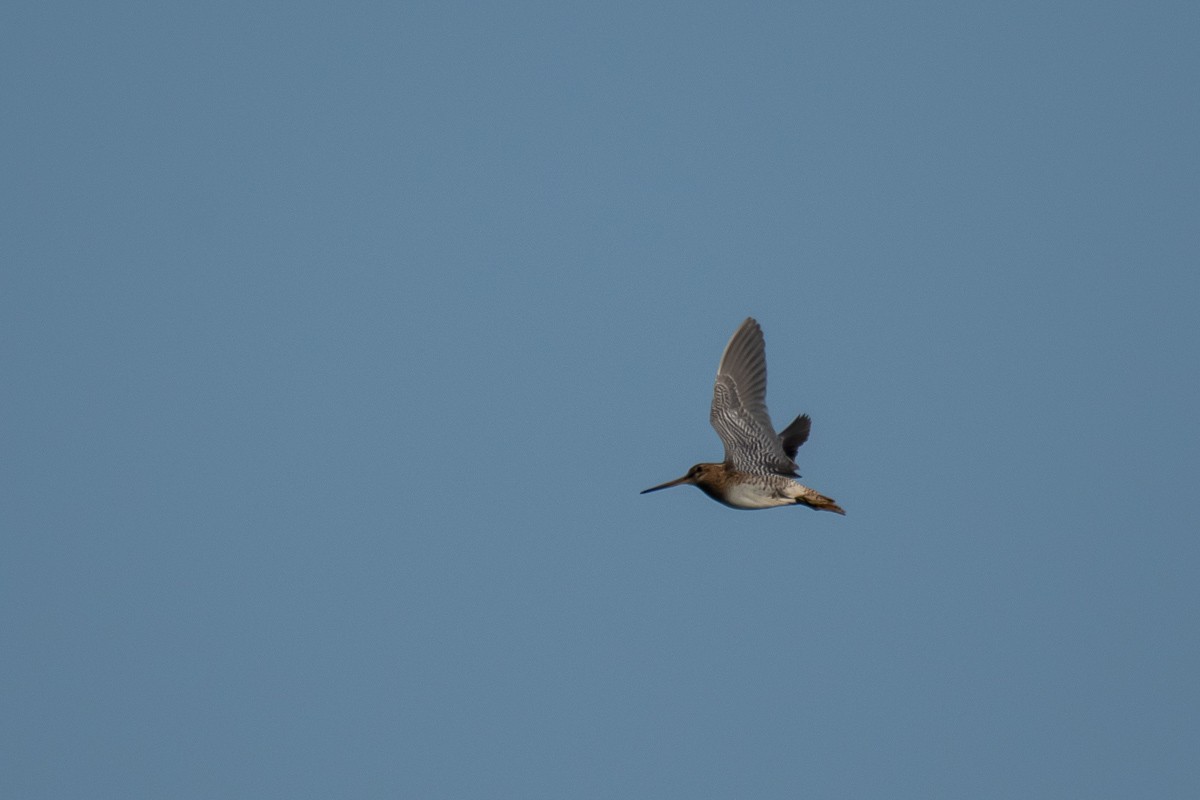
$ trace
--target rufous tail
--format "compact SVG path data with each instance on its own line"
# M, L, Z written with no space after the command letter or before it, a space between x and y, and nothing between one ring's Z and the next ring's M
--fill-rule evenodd
M795 498L797 504L803 504L815 510L831 511L838 514L845 515L845 511L832 499L814 492L810 495L802 496Z

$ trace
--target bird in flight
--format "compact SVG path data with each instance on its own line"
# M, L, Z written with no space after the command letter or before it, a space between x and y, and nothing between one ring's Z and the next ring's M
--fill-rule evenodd
M643 494L683 484L695 485L711 498L732 508L749 510L791 505L803 505L813 509L846 513L835 501L798 482L798 469L793 459L799 447L808 439L812 420L805 414L800 415L780 433L775 433L765 404L766 380L765 344L760 325L752 318L747 318L733 334L722 355L715 382L710 421L724 445L726 459L721 463L698 463L682 477L644 490Z

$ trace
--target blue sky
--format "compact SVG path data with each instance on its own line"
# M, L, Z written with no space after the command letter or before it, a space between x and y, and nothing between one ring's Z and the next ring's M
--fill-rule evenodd
M245 2L174 8L149 3L17 4L0 27L4 183L0 328L3 557L0 561L0 793L10 797L833 798L1193 798L1200 790L1198 523L1200 295L1200 13L1194 3L333 4ZM722 452L706 420L718 355L739 321L752 314L765 328L775 423L809 412L814 434L798 455L805 481L846 507L846 518L796 509L732 512L687 487L642 497L638 493Z

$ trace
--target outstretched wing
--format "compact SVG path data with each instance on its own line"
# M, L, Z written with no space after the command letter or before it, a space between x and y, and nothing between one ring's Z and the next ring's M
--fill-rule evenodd
M797 466L785 452L781 439L775 433L765 404L766 378L765 346L761 329L755 319L747 318L732 336L722 356L716 377L710 421L725 446L725 462L738 470L753 473L769 473L794 474Z
M779 434L783 450L788 457L794 460L799 447L807 441L811 427L811 420L805 413L795 419L792 423Z

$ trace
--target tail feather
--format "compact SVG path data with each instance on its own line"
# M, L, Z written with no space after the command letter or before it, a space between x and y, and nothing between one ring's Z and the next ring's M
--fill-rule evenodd
M803 495L795 498L797 504L803 504L815 510L819 510L830 511L841 515L845 515L845 511L831 498L813 492L811 495Z

